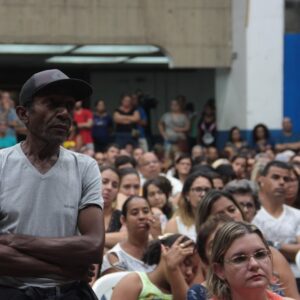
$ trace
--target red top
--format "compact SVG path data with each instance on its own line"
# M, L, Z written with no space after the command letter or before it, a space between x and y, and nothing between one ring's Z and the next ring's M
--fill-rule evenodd
M85 109L83 108L79 110L74 112L74 121L79 125L88 121L91 120L93 121L93 116L92 112L88 109ZM82 137L83 142L84 146L86 144L93 143L92 134L92 129L90 128L85 128L83 129L79 129L79 133Z

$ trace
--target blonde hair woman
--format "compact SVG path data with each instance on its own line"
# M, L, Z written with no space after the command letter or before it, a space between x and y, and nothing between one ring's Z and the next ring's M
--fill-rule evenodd
M269 300L292 299L290 298L282 297L271 292L268 288L272 278L272 258L270 249L260 230L256 226L240 222L228 222L217 231L212 248L211 261L211 270L208 277L207 285L209 293L212 295L212 300L250 300L254 299L261 300Z

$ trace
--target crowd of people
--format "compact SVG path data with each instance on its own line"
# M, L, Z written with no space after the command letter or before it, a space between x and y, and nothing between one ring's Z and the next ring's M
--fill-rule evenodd
M170 112L166 112L159 120L158 126L162 144L149 143L148 117L137 93L122 95L119 107L110 115L106 110L104 100L97 101L94 112L83 107L82 95L88 96L91 91L87 83L70 78L56 69L34 74L36 89L32 87L33 79L24 85L20 97L20 104L16 109L8 92L1 92L0 100L0 148L6 148L0 152L1 179L0 200L0 251L18 261L18 268L8 267L11 261L0 257L0 268L9 270L0 272L0 296L5 294L6 299L49 299L30 296L33 291L26 289L27 298L8 298L11 292L6 286L22 289L29 286L38 288L39 293L49 296L63 282L59 292L75 291L68 281L89 281L91 287L98 278L117 272L130 272L114 287L112 299L158 299L206 299L231 300L300 299L300 270L295 260L300 248L300 138L293 133L291 120L284 117L282 133L275 141L264 124L258 124L253 131L253 143L243 140L238 126L231 129L225 148L220 151L216 146L217 132L214 100L208 100L200 117L182 95L171 101ZM87 286L80 286L75 289L91 293ZM94 299L90 294L84 298L54 298L59 299ZM47 213L56 214L54 226ZM28 182L22 189L21 174ZM26 140L15 146L17 138ZM25 278L17 279L23 269ZM15 139L9 145L7 137ZM13 205L19 205L17 212ZM61 269L54 269L57 264Z

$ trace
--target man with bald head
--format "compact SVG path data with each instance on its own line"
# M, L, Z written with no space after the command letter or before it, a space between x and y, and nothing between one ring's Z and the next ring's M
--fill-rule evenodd
M291 119L288 117L284 117L282 123L282 131L278 137L276 141L275 149L280 152L287 150L292 150L296 151L300 150L300 134L293 132L293 125Z
M138 162L138 168L140 175L141 181L141 185L143 185L146 181L147 180L155 178L158 176L163 176L167 178L170 182L171 183L173 188L172 190L172 194L173 196L181 192L182 188L182 184L178 179L171 176L167 176L166 174L162 173L161 172L161 163L157 157L153 152L145 152L141 157Z

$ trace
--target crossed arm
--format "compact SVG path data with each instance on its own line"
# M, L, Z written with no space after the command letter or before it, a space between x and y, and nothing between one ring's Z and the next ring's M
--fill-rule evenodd
M281 247L280 251L290 260L293 261L295 260L295 257L298 251L300 251L300 243L299 238L300 240L299 236L297 239L297 243L295 244L282 244Z
M77 236L58 238L43 238L31 236L13 235L4 235L0 236L0 275L13 276L38 276L48 274L53 274L63 276L69 278L80 279L86 275L91 264L101 262L102 258L104 243L104 227L102 210L95 206L89 206L79 212L78 225L81 235Z
M136 123L140 121L140 115L138 111L135 111L133 115L129 116L130 115L123 115L118 112L115 112L113 116L115 123L123 124L127 124Z

